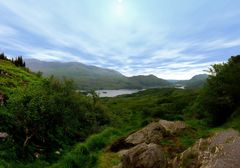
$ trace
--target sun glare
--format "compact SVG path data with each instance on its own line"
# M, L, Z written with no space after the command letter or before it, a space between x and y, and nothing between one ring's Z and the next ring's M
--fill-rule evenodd
M117 1L120 3L116 4L116 6L115 11L117 16L119 17L123 17L125 14L125 8L121 0Z
M126 5L125 7L126 4L122 1L124 0L117 0L116 4L115 5L114 11L116 16L120 18L124 18L126 15Z
M122 0L118 0L119 3L122 3L124 1Z

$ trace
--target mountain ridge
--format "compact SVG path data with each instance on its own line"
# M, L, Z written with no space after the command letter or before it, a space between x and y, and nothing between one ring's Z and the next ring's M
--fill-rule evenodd
M130 77L125 76L119 72L111 69L106 68L102 68L95 66L90 65L86 65L82 63L74 62L66 62L68 63L60 62L50 62L42 61L35 59L25 59L26 65L28 67L34 72L41 71L45 75L53 75L61 78L64 77L70 78L74 80L78 89L142 89L154 87L165 87L171 84L167 81L157 77L153 75L145 75L147 76L142 75Z
M206 74L200 74L193 76L191 79L187 80L169 80L169 82L175 85L179 85L183 86L187 88L194 88L201 87L203 86L205 82L208 77L208 75Z
M172 87L181 85L188 88L197 87L202 87L208 75L204 74L197 75L188 80L166 80L158 77L152 74L146 75L140 75L128 77L115 70L106 68L99 67L91 65L87 65L79 62L60 62L54 61L50 62L46 61L41 61L37 59L25 59L26 65L28 67L35 72L41 71L45 76L53 75L59 78L66 77L74 80L76 85L77 89L89 90L94 89L98 90L99 89L142 89L162 87L167 87L171 86Z

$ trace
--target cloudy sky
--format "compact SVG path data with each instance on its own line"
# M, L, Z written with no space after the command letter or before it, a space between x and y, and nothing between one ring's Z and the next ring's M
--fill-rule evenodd
M24 58L35 58L47 61L76 61L91 65L114 69L128 76L143 74L143 75L152 74L165 79L187 79L196 74L202 73L212 64L225 61L232 55L240 54L240 0L122 0L19 0L0 0L0 51L10 56L23 55Z

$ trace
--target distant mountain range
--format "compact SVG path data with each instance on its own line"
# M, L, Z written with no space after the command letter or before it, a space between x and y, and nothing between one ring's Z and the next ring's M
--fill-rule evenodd
M146 76L142 75L130 77L127 77L118 72L114 70L92 66L91 66L76 62L70 62L66 63L58 62L48 62L42 61L35 59L26 59L25 62L27 67L31 69L32 71L36 72L40 71L46 76L53 75L60 78L64 77L68 78L73 79L75 83L77 88L82 90L89 89L143 89L157 87L176 86L180 85L187 86L198 86L204 84L203 80L207 79L201 75L193 77L191 80L185 80L181 81L173 80L170 81L159 78L153 75L148 75Z
M202 87L206 81L206 80L208 77L208 75L206 74L200 74L195 76L194 76L189 80L169 80L170 83L176 86L184 86L186 88L193 88Z
M70 62L66 63L58 62L48 62L42 61L35 59L26 59L25 62L27 67L36 72L41 71L44 75L48 76L49 75L53 75L57 77L65 77L73 79L78 89L135 89L139 89L155 87L162 87L170 85L168 81L158 78L153 75L146 76L142 76L127 77L118 72L114 70L96 67L97 66L91 66L76 62Z

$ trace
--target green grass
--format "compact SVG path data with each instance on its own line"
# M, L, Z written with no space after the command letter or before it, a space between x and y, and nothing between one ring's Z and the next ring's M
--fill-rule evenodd
M5 93L6 94L7 94L13 91L15 88L20 87L26 86L28 83L33 82L39 81L40 78L34 73L31 72L27 69L22 67L18 67L9 61L3 60L0 59L0 70L1 74L0 79L0 91Z
M128 134L131 129L131 128L126 129L107 128L102 132L98 134L90 136L84 143L80 143L75 146L73 150L65 154L60 161L50 166L49 168L96 168L101 167L99 166L104 167L104 165L115 164L118 162L118 159L115 154L114 156L110 155L113 160L110 160L110 157L106 162L106 155L104 151L105 148L115 140L119 138L124 135ZM134 130L133 127L132 128Z
M118 153L114 153L106 151L102 151L104 152L100 153L100 155L98 163L98 168L113 168L111 167L116 166L120 163L121 159Z
M105 151L106 147L112 143L116 140L124 136L128 135L128 134L141 128L143 124L143 120L139 114L136 113L134 114L129 115L129 120L127 120L132 122L124 122L126 123L117 127L111 127L107 128L103 131L97 134L95 134L89 137L85 142L77 144L71 151L65 153L60 160L56 163L50 166L50 168L96 168L103 167L101 168L108 167L105 165L116 165L119 161L119 159L117 155ZM109 156L110 158L108 159L105 157Z

